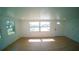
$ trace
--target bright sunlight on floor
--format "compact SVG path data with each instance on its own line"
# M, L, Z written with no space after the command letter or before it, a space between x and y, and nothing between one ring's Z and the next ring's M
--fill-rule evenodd
M29 39L28 42L54 42L56 40L52 39Z

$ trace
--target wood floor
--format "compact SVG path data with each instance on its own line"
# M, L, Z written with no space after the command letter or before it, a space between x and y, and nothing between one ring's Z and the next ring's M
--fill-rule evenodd
M32 42L28 42L29 38L21 38L12 44L8 46L8 47L3 50L4 51L79 51L79 43L76 42L66 37L62 37L64 36L60 37L51 37L56 40L53 42L34 42L36 43ZM42 38L37 38L40 39ZM31 38L30 37L30 39L31 39Z

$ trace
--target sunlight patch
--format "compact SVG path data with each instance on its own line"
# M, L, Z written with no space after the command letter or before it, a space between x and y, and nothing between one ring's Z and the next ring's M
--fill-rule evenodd
M56 40L52 39L42 39L42 42L54 42Z
M41 42L41 40L39 39L30 39L27 41L32 42Z
M29 39L28 42L54 42L56 40L52 39Z

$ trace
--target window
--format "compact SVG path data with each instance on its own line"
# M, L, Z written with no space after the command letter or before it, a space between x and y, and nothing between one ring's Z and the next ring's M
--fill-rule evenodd
M39 22L30 22L30 31L39 31Z
M8 35L14 34L15 32L15 28L14 21L8 20L6 22L6 26Z
M39 32L46 31L50 31L50 22L46 21L41 21L43 22L32 22L28 23L30 24L30 32L32 31L36 32L34 31L41 31Z
M50 22L40 22L40 31L50 31Z

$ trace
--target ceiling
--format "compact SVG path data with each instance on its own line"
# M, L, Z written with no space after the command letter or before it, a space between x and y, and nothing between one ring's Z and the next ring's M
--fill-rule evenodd
M61 18L79 18L79 8L77 7L5 7L4 10L6 8L8 14L15 16L16 16L16 17L21 19L22 18L26 18L26 19L30 17L31 16L35 16L33 15L38 16L41 14L48 14L52 17L51 18L57 17L55 16L59 16ZM0 9L1 9L1 8L0 7Z

